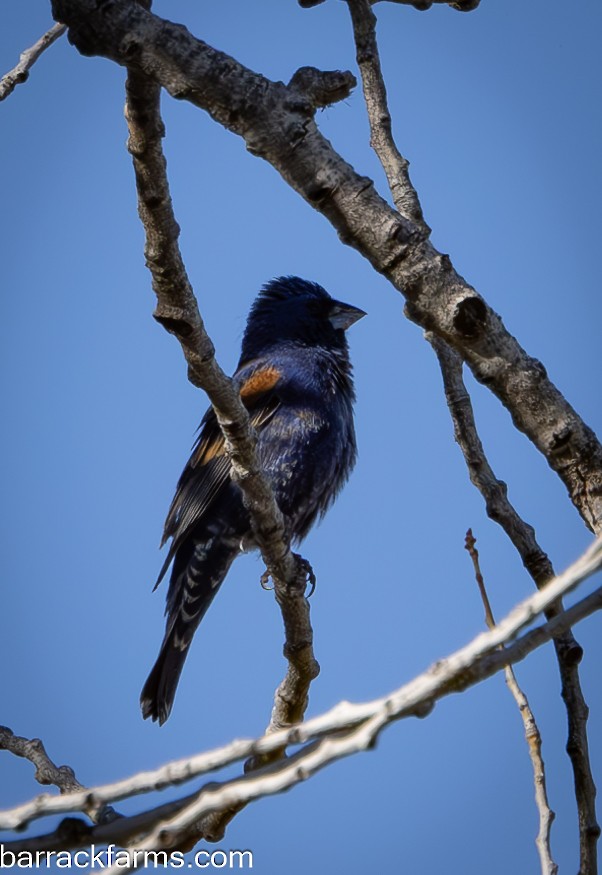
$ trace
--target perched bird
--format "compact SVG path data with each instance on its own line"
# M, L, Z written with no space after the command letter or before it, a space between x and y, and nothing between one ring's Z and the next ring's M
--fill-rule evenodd
M234 377L256 433L259 459L284 517L288 536L297 541L303 539L318 516L324 514L347 479L356 461L356 447L352 406L355 398L345 330L366 314L359 309L333 299L320 285L295 277L281 277L266 284L252 306L243 337L241 356ZM205 413L190 459L181 476L165 524L162 545L171 537L171 544L156 585L160 583L173 560L166 607L166 629L160 652L141 693L142 716L165 723L170 713L180 675L193 635L238 553L253 546L252 530L239 487L230 479L230 465L213 408Z

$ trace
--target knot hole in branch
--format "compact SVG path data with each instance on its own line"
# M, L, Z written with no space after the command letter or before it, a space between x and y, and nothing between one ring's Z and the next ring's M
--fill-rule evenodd
M453 319L454 328L465 338L476 338L484 332L487 322L487 306L481 298L476 296L472 296L466 298L459 302L456 308Z

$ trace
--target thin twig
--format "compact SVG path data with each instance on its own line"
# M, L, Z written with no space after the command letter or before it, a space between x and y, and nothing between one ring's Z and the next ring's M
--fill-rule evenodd
M57 831L48 835L5 843L5 850L67 849L88 842L136 842L135 847L142 849L139 840L155 828L159 829L161 846L181 840L181 836L164 834L158 827L166 824L167 813L193 819L213 811L286 789L339 757L370 747L382 727L393 721L411 716L426 716L438 699L471 686L501 670L504 666L523 659L552 637L602 607L602 587L545 624L529 631L513 643L508 644L547 607L602 567L602 541L601 537L565 572L519 605L492 630L482 633L465 647L438 662L427 671L387 696L362 704L342 702L330 711L295 728L268 735L253 742L237 742L225 748L165 766L157 772L133 776L129 781L131 788L123 781L69 797L53 798L42 796L31 802L0 814L0 829L14 829L41 816L79 810L87 799L104 800L122 799L136 792L147 792L172 783L180 783L210 769L242 759L249 753L265 753L288 744L310 744L289 760L282 760L259 772L216 785L209 785L182 800L116 822L112 825L71 833L61 825ZM322 739L317 756L314 739ZM499 650L500 645L508 645L504 653Z
M34 777L41 785L54 785L59 789L61 794L70 795L82 790L86 795L78 809L84 811L95 824L102 824L109 823L121 816L114 809L98 799L90 798L87 790L77 779L72 768L66 765L58 766L50 759L41 740L37 738L31 739L15 735L8 727L0 726L0 750L5 750L15 755L29 760L36 768Z
M17 85L24 82L28 79L30 69L46 49L61 36L66 32L66 26L60 23L56 23L31 47L21 53L19 63L11 70L0 79L0 101L4 100L10 95Z
M471 480L484 497L487 514L503 528L520 555L524 565L538 588L543 588L554 574L551 562L536 540L534 529L522 519L508 499L506 484L497 479L487 459L477 431L470 397L463 382L461 357L432 333L426 334L437 355L442 373L447 404L453 421L455 436L464 456ZM600 832L596 814L596 789L590 764L587 731L588 710L581 688L578 665L584 653L569 629L553 639L562 683L562 695L567 712L568 726L567 752L572 765L578 814L580 841L580 875L597 875L597 842ZM546 616L551 619L562 607L561 602L548 608Z
M502 527L519 554L526 569L538 587L542 587L555 574L549 558L537 542L534 529L522 519L507 497L507 485L496 477L488 461L478 434L470 397L464 383L462 374L463 362L458 353L430 332L425 336L433 347L441 369L446 400L453 424L455 439L463 454L471 481L483 496L488 516Z
M430 228L426 225L417 193L409 179L409 161L402 156L394 141L385 85L382 73L376 35L376 17L371 8L369 0L347 0L353 27L357 61L361 74L364 96L370 125L371 143L384 169L395 205L401 215L420 226L426 238L430 233Z
M536 845L539 853L542 875L556 875L558 868L552 857L550 842L552 825L555 815L550 807L547 795L545 768L542 752L542 741L540 732L526 695L519 685L512 667L508 664L504 670L506 684L517 704L523 723L534 775L535 798L539 816L539 830L536 839ZM477 541L470 528L466 534L465 546L472 560L476 579L485 611L486 624L490 630L496 625L481 570L478 551L475 545ZM502 644L500 650L505 650Z

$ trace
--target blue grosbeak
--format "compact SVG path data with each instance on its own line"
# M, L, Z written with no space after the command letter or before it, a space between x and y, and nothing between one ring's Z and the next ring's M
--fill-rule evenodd
M349 476L357 457L352 407L355 398L345 330L364 315L364 311L332 299L320 285L294 277L281 277L266 284L252 306L243 338L240 361L234 377L256 433L258 456L284 517L288 536L296 541L303 539L318 516L324 514ZM253 546L252 530L239 487L230 479L230 465L214 411L210 408L202 420L200 433L188 463L181 476L165 524L162 545L171 537L171 544L156 585L160 583L173 560L166 610L166 629L160 653L140 695L143 715L164 724L170 713L180 675L193 635L240 550Z

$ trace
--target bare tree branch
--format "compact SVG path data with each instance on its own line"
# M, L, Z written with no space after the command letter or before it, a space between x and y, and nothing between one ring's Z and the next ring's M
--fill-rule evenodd
M127 843L139 850L150 848L188 849L190 845L189 827L222 806L229 808L288 789L335 760L373 746L381 729L391 721L409 716L425 716L434 699L452 692L457 692L498 671L506 664L523 658L555 634L602 607L602 587L594 593L548 623L529 632L504 652L488 653L469 665L455 665L450 674L448 662L438 663L429 672L387 697L367 705L371 708L343 703L335 709L340 716L339 723L342 727L351 722L357 729L347 733L339 729L335 737L330 737L319 743L309 745L289 760L281 760L264 770L221 785L207 785L198 792L177 801L128 818L122 818L110 826L87 828L72 818L62 823L58 830L51 834L3 844L6 851L19 852L46 849L57 850L111 842L121 846ZM160 839L143 839L154 828ZM398 696L406 696L402 708L398 703ZM372 714L358 720L357 713ZM432 693L433 678L437 689ZM461 656L461 651L449 659Z
M602 531L602 448L591 429L580 418L549 379L542 364L528 355L504 327L502 320L453 268L449 257L438 252L425 237L424 231L398 214L377 193L371 180L358 175L321 135L315 123L313 96L262 77L192 36L184 27L167 22L141 9L134 0L99 7L94 0L53 0L53 14L69 25L69 38L83 54L103 56L146 73L176 98L185 99L206 110L216 121L245 139L249 151L269 161L295 190L331 221L342 240L358 250L406 296L406 315L426 329L432 330L460 352L478 380L488 386L511 413L515 426L527 435L564 482L577 509L592 531Z
M291 552L284 536L284 522L269 485L259 467L248 417L236 387L220 368L214 357L214 348L206 332L178 245L179 228L174 215L161 140L164 135L164 127L160 112L160 87L144 74L130 68L126 83L126 115L129 131L128 149L132 155L136 178L139 212L146 234L145 256L158 302L154 318L179 340L186 358L190 381L207 391L225 436L236 482L240 485L269 574L273 577L276 599L281 609L285 632L284 656L287 660L286 675L277 689L268 733L302 721L307 705L310 683L319 673L319 665L314 655L309 603L305 597L307 575L314 576L309 563ZM203 824L199 832L214 835L222 834L228 821L237 811L220 812L220 821ZM325 87L332 94L334 83L312 77L312 88L326 100ZM267 759L247 763L249 769L266 763ZM282 755L281 750L270 753L270 760ZM309 69L305 76L306 82L313 72Z
M504 670L506 684L517 704L523 723L534 774L535 796L539 817L539 830L536 839L536 845L539 853L542 875L556 875L558 868L552 857L550 844L551 828L555 815L549 805L546 786L545 767L542 754L542 742L541 735L527 697L519 685L512 667L508 664ZM476 540L470 528L467 532L465 546L472 560L476 579L484 608L487 627L491 629L496 626L481 570Z
M396 215L377 195L370 180L358 176L319 134L312 117L329 91L336 95L346 89L333 87L335 75L350 84L351 74L296 74L288 87L260 77L190 36L186 30L132 8L130 0L103 6L102 14L92 0L54 0L53 9L72 25L69 38L85 53L105 55L130 68L135 76L148 76L175 95L203 107L228 128L245 137L249 150L271 162L287 181L332 222L344 241L356 247L407 296L409 316L456 348L482 382L490 386L512 413L516 425L528 435L566 484L572 499L590 528L602 530L602 451L594 436L550 382L541 364L530 358L505 329L500 319L453 269L448 257L437 252L428 241L428 232L410 199L407 216ZM166 806L153 822L147 812L129 839L146 834L148 842L172 843L190 840L192 826L204 815L240 805L257 796L257 782L267 781L261 794L281 791L329 762L332 741L340 756L362 748L365 738L372 745L387 720L374 713L344 735L308 746L289 760L236 780L246 789L240 794L234 781L171 804L168 829L164 831ZM170 289L164 299L158 295L157 319L182 341L194 382L212 381L227 439L228 429L236 474L243 480L261 476L254 459L254 447L239 399L227 394L233 388L216 364L195 303L189 312L190 299L170 298ZM275 550L276 562L267 566L277 579L283 565L302 602L306 574L285 545L269 503L274 497L261 493L258 527ZM599 604L591 597L509 647L505 657L526 641L534 647L539 635L556 635ZM437 695L429 697L409 713L424 713ZM177 248L177 225L162 242ZM455 678L453 689L462 687L470 670ZM120 821L121 836L133 825ZM404 160L398 152L388 155L392 162ZM287 742L276 732L271 739L280 739L280 751ZM248 501L259 494L250 485ZM390 718L390 699L386 699L386 718ZM165 265L159 252L159 274ZM180 279L190 288L184 271ZM144 205L152 208L152 194ZM280 753L277 745L266 752ZM149 262L155 252L147 248Z
M463 451L472 481L484 496L488 514L502 526L516 547L526 567L538 587L554 576L552 565L537 543L533 528L524 522L507 499L506 485L496 479L488 463L477 433L469 397L462 380L462 358L445 340L429 332L426 337L431 341L439 360L443 375L447 400L454 424L456 439ZM396 205L400 213L430 232L423 219L417 196L408 176L408 162L399 152L393 138L385 86L381 71L376 32L376 18L371 9L369 0L347 0L352 20L358 64L360 68L371 133L371 143L383 167ZM581 690L578 667L583 652L570 631L555 643L563 688L563 696L568 712L569 738L568 749L573 769L580 827L580 841L582 872L592 872L596 867L596 845L599 832L595 807L596 790L589 760L587 733L587 707ZM548 618L554 615L553 607L547 614Z
M461 358L456 352L432 334L427 333L427 338L433 346L441 368L446 398L454 426L455 438L463 453L471 480L484 497L487 514L502 527L515 547L538 588L544 587L555 574L551 562L536 540L534 529L522 519L508 499L506 484L497 479L487 459L477 431L470 397L463 382ZM579 667L583 652L569 629L564 635L553 639L560 671L563 699L567 710L568 730L567 752L570 758L573 772L579 822L580 848L580 872L596 874L597 868L597 843L600 833L596 812L596 789L591 768L587 731L588 710L580 684ZM545 614L551 619L563 607L560 603L550 607Z
M139 201L139 210L146 234L145 254L158 302L154 317L180 341L189 366L189 375L193 383L205 389L213 405L226 438L235 478L242 491L266 565L275 582L277 600L283 612L286 632L285 656L290 660L289 676L295 677L286 684L286 694L294 700L291 714L281 713L281 721L285 724L300 720L300 702L305 703L308 685L319 669L312 650L312 633L305 591L308 565L289 550L284 538L284 522L270 487L259 466L247 412L243 405L237 388L221 369L214 358L214 347L205 330L196 299L188 279L178 244L179 229L173 212L161 142L164 131L159 109L160 87L143 75L131 70L128 75L126 115L130 134L128 146L133 158Z
M399 151L393 138L391 118L389 110L385 85L382 73L376 35L376 17L372 11L369 0L347 0L352 22L356 49L356 58L361 74L364 95L370 127L371 137L370 143L383 167L395 205L400 214L420 227L427 237L430 233L430 229L425 222L418 196L409 178L409 162Z
M41 740L37 738L29 739L15 735L8 727L0 726L0 750L5 750L15 755L29 760L35 767L35 780L42 785L54 785L59 789L61 794L70 795L82 790L86 798L78 810L84 811L94 823L99 824L110 823L120 816L113 808L98 800L90 797L86 789L76 778L73 769L68 765L57 766L49 757Z
M0 79L0 101L4 100L11 94L18 84L25 82L29 76L29 71L40 56L50 45L66 32L66 26L60 23L56 23L30 48L21 53L19 63L11 70Z
M307 747L289 760L279 762L266 772L233 781L211 790L201 789L197 797L167 820L162 819L142 842L130 846L131 850L173 849L183 847L187 850L193 846L198 836L194 825L209 812L238 807L234 799L239 796L239 806L255 799L282 792L307 779L331 763L350 755L373 748L381 731L395 719L410 716L425 716L440 697L458 688L454 685L416 697L411 705L406 701L403 707L398 707L399 700L410 684L380 702L372 716L347 733L331 735ZM496 649L506 664L515 660L512 648L504 649L501 643ZM451 658L435 666L434 673L444 672ZM592 601L602 608L602 587ZM120 867L116 866L108 869L108 875L119 875ZM526 645L527 634L517 644ZM561 617L549 621L553 624L561 622ZM139 866L133 865L128 870L133 872ZM535 632L540 633L546 627L539 627ZM602 565L602 554L597 560ZM464 677L461 682L464 689Z
M130 70L127 83L127 102L126 115L130 133L128 148L133 157L139 200L139 210L146 234L145 253L158 303L154 315L156 320L179 340L188 363L191 382L205 390L215 410L226 439L235 478L239 484L252 517L267 566L276 579L295 581L299 571L297 563L284 541L284 528L282 516L256 458L254 437L251 432L248 414L241 401L238 389L216 362L213 345L205 329L183 262L178 244L179 229L173 213L161 143L164 131L159 109L160 87L141 74Z
M293 744L306 746L289 759L280 760L257 772L220 784L207 785L185 798L107 825L89 827L72 818L65 820L53 834L3 844L9 851L73 848L91 842L133 843L140 851L151 844L150 839L140 840L156 829L155 847L180 847L195 834L194 825L208 814L287 789L337 759L373 746L382 728L391 722L410 716L425 716L439 698L465 689L526 656L547 641L602 607L602 587L550 621L526 633L502 652L499 647L507 644L540 613L602 567L602 538L598 538L569 569L519 605L493 629L480 635L464 647L389 695L361 704L343 702L330 711L291 729L269 734L254 742L236 742L226 747L106 786L63 797L42 796L25 805L0 813L0 829L14 829L45 815L81 810L82 805L118 799L188 780L198 775L241 759L250 753L263 754Z
M502 481L498 480L488 461L478 434L469 393L465 386L462 373L463 363L461 357L452 349L433 334L427 333L426 338L431 344L437 356L442 375L446 400L454 428L455 439L463 454L471 481L482 495L485 501L487 515L501 526L518 552L526 569L539 589L555 574L549 558L537 542L534 529L521 518L507 496L507 485ZM571 649L577 645L567 643L567 648ZM574 653L573 658L580 658L580 654Z

